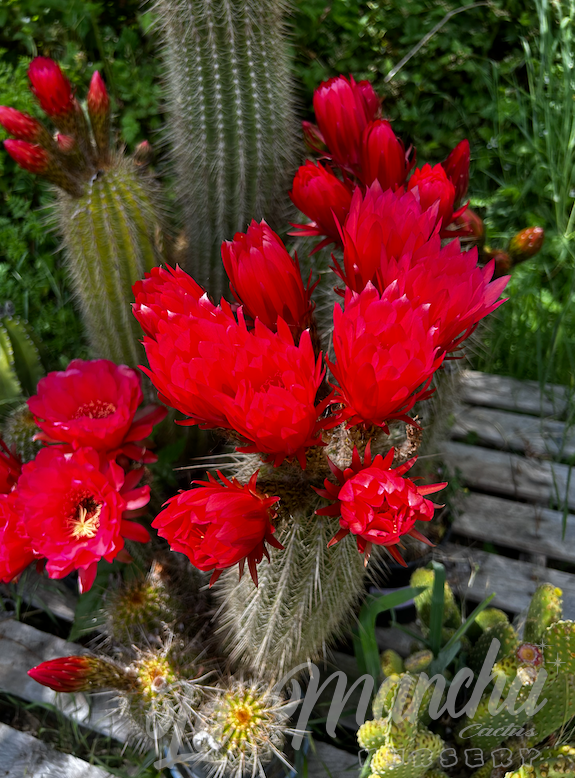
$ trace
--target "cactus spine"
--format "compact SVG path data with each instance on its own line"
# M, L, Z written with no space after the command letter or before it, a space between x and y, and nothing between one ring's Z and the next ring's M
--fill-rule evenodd
M55 214L66 252L71 280L85 323L90 343L95 355L135 367L143 360L143 351L140 345L141 331L131 312L132 287L146 272L162 261L158 238L160 223L152 179L130 159L119 155L114 157L110 167L89 180L81 197L75 198L61 192L55 206Z
M219 253L222 240L231 239L236 231L245 229L250 219L265 219L282 226L282 207L293 170L296 131L285 21L286 8L283 2L261 0L156 0L153 6L163 47L168 94L167 103L174 168L187 243L184 264L195 280L217 297L228 288Z

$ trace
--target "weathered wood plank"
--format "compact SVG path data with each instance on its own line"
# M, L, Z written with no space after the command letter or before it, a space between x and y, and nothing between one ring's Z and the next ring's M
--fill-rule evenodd
M543 461L527 459L518 455L452 442L446 442L441 445L441 449L448 465L459 473L463 483L471 489L519 500L530 501L546 505L553 504L560 509L566 501L568 509L575 510L575 477L570 478L570 469L567 465Z
M59 657L80 654L84 652L80 646L63 640L11 619L0 621L0 690L32 702L54 705L66 716L100 733L113 737L122 742L126 741L128 737L127 723L119 717L115 708L111 694L101 693L88 699L82 694L65 694L57 693L35 681L27 675L27 671L42 662Z
M519 412L536 416L552 416L559 417L565 414L568 408L568 391L564 386L547 385L542 395L538 381L520 381L516 379L500 376L487 374L476 371L467 370L462 372L461 385L462 399L470 404Z
M110 774L101 768L92 766L85 761L71 755L59 752L32 736L14 729L0 722L0 775L4 778L112 778Z
M503 450L521 452L527 456L560 461L566 461L575 455L575 429L558 420L536 417L488 408L460 405L455 412L455 421L449 432L452 439L473 444L477 443Z
M478 493L472 493L462 498L461 511L453 523L453 531L458 534L470 538L516 549L531 554L542 554L551 559L566 561L575 563L575 515L568 514L567 520L565 540L562 539L563 513L536 505L516 502Z
M67 622L73 622L78 597L65 586L63 582L49 579L42 575L38 574L30 568L23 579L16 585L9 587L0 583L0 594L10 599L14 591L34 607L49 611L56 616Z
M538 585L543 582L549 582L563 590L563 608L565 618L575 619L575 576L549 568L543 568L530 563L453 544L447 544L434 550L436 557L446 565L448 580L456 589L459 596L473 602L479 602L492 593L496 595L491 605L513 613L520 613L528 608L530 600Z

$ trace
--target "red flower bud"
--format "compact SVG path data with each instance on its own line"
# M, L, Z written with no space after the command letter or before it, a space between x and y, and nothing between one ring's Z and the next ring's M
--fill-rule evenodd
M541 250L544 240L545 235L543 227L529 227L516 234L511 240L508 249L508 251L513 261L513 264L517 264L536 255Z
M300 332L308 326L312 309L309 290L304 289L298 262L290 256L281 240L264 221L259 224L253 219L246 234L237 232L233 241L223 241L221 249L223 263L230 280L230 289L252 318L257 318L272 330L276 330L278 316L282 317L286 323Z
M10 107L0 106L0 123L8 133L19 140L36 142L42 133L43 126L37 120L28 115Z
M420 169L415 169L409 181L408 190L412 190L417 187L422 210L426 210L438 203L438 220L445 228L452 220L455 195L455 188L453 184L448 178L443 167L439 164L432 167L428 163Z
M9 139L3 142L6 150L18 165L24 169L32 173L39 174L45 173L49 166L49 157L46 151L38 145L19 140Z
M98 71L94 71L87 96L87 103L89 116L107 114L109 110L110 103L108 94L104 83Z
M56 62L49 58L43 57L36 57L29 66L28 74L31 84L31 89L46 114L51 117L55 117L70 113L74 110L74 99L70 83Z
M75 139L70 136L62 134L58 134L56 139L59 148L62 152L66 154L70 153L75 150L77 145Z
M485 238L485 227L483 221L480 216L468 207L462 214L455 218L452 225L456 228L454 231L454 236L464 237L472 240L479 246L483 245Z
M377 179L384 191L390 188L394 189L404 184L407 177L408 167L406 162L405 149L402 141L397 138L389 122L385 120L376 120L367 125L362 135L360 154L361 176L362 182L369 186Z
M327 146L334 161L343 166L354 166L358 164L361 138L361 134L368 123L374 119L379 106L379 101L371 85L366 82L356 83L353 77L347 78L340 76L322 83L315 92L313 102L318 125Z
M467 193L469 181L470 149L468 140L464 139L456 146L448 156L445 161L441 163L449 179L455 187L455 196L454 201L456 205L460 203Z
M57 692L72 693L105 688L127 688L130 684L127 674L109 660L88 656L69 656L46 661L28 671L28 675L39 683Z
M295 176L290 197L298 209L312 219L312 223L305 225L295 225L300 232L294 234L311 235L324 235L328 238L319 245L322 246L332 241L341 242L339 225L343 225L349 210L352 194L348 187L343 183L330 171L320 164L315 165L312 161L307 161L305 165L300 166Z

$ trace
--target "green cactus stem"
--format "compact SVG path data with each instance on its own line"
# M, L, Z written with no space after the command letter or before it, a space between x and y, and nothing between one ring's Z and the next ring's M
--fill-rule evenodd
M155 0L153 8L163 49L166 76L168 124L171 136L173 166L186 236L186 255L182 263L195 279L217 297L228 290L220 254L221 242L246 228L251 219L265 217L272 227L281 228L285 222L287 192L297 161L294 154L298 129L295 120L288 37L285 31L287 4L272 0Z
M435 575L434 571L426 568L420 568L414 572L409 583L413 587L425 587L425 590L415 597L415 603L418 617L424 629L429 631L433 586ZM452 590L448 583L445 581L444 592L444 605L443 626L449 628L458 628L461 624L461 615Z
M26 403L17 407L7 415L3 428L3 437L5 442L12 451L14 451L23 464L34 459L36 455L42 446L41 441L35 441L34 436L40 432L34 418Z
M0 402L9 402L26 395L30 396L35 392L38 381L44 374L38 348L35 342L31 328L26 322L18 318L6 316L0 319Z
M547 750L531 765L524 765L516 771L506 773L504 778L564 778L575 775L575 748L569 745L564 745L557 748Z
M132 287L146 272L162 261L161 230L156 186L151 176L129 159L118 155L114 157L108 169L92 177L85 185L84 194L76 199L62 192L55 205L55 215L68 260L68 268L76 298L84 319L91 347L96 356L136 367L145 358L140 343L142 332L131 311Z
M543 634L547 627L561 619L562 615L562 593L560 589L548 583L543 583L537 589L532 598L525 623L524 632L524 640L527 642L536 643L540 642Z
M512 625L507 622L500 622L484 632L477 641L469 653L469 664L471 669L477 674L480 672L493 640L497 639L501 644L496 658L496 662L507 655L516 648L519 642L518 636Z

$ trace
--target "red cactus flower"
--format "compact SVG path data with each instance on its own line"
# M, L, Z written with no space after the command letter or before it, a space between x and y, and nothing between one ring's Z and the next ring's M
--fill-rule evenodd
M359 153L362 133L368 123L374 119L379 106L379 101L372 87L366 82L356 83L352 76L348 79L342 75L322 83L315 91L313 101L316 118L319 128L334 161L339 165L352 168L356 167L359 161Z
M150 539L148 533L142 526L127 519L133 511L138 511L149 502L150 486L135 488L143 473L143 468L126 473L115 462L107 460L92 448L82 448L69 453L54 445L40 450L35 459L24 466L18 485L18 494L21 500L26 530L33 550L39 555L47 558L47 570L51 578L62 578L74 570L78 570L81 591L88 591L95 578L98 561L103 558L110 563L124 546L124 538L145 542Z
M22 465L18 458L12 453L4 441L0 437L0 494L4 494L10 492L20 476Z
M43 174L48 170L50 163L50 158L47 152L39 145L29 143L23 140L8 139L4 141L5 149L15 162L23 169L35 174Z
M137 411L143 398L140 375L129 367L101 359L89 361L73 360L65 371L51 372L38 383L37 394L28 400L28 405L43 433L39 437L46 442L66 443L76 447L88 446L97 450L111 452L127 446L126 454L140 460L142 452L134 450L134 441L141 441L150 435L154 426L165 417L167 411L159 406L150 405Z
M96 116L107 115L110 109L110 103L108 94L103 80L98 71L95 71L92 76L89 89L87 96L87 101L88 111L90 116Z
M332 242L341 243L340 229L347 216L352 198L351 189L343 183L330 171L321 165L308 161L299 168L294 178L292 190L289 194L295 206L312 220L310 224L300 225L293 225L297 231L291 234L317 236L323 235L327 238L319 244L315 251Z
M338 420L347 420L349 425L362 423L386 428L386 422L394 418L406 419L406 414L418 400L429 396L428 387L432 376L442 363L443 357L438 351L435 341L435 328L429 316L429 306L420 305L399 293L397 283L390 285L382 295L369 283L361 293L346 291L344 311L337 305L334 309L333 343L336 360L335 364L328 363L332 373L339 385L335 401L344 404Z
M44 129L41 123L32 117L13 108L4 106L0 106L0 123L8 133L18 140L33 142L37 142L42 135Z
M222 312L209 299L205 290L201 287L184 271L177 265L175 269L167 265L165 268L155 267L133 286L135 301L133 305L133 312L145 333L153 338L157 332L160 319L168 320L180 315L189 315L200 316L203 312L207 318Z
M534 256L541 250L544 240L545 234L543 228L535 226L526 228L515 235L511 240L508 248L508 252L514 264L518 264Z
M18 576L36 557L31 547L30 540L26 532L25 525L22 518L22 507L19 503L19 496L15 490L9 494L0 494L0 581L8 583Z
M279 317L277 323L277 333L273 333L260 321L256 319L254 330L248 330L240 309L237 322L228 304L222 301L219 318L191 316L159 321L159 328L155 338L144 338L150 369L143 368L159 391L162 400L191 417L189 424L199 424L203 427L221 427L237 431L248 443L239 450L260 452L270 457L277 466L287 457L297 457L305 467L305 448L321 443L319 419L328 401L315 405L316 394L323 378L321 358L315 359L309 331L304 331L296 347L288 325Z
M406 157L404 144L394 133L390 123L385 120L376 120L367 125L362 134L360 156L361 180L368 186L377 179L383 190L391 188L395 189L405 183L409 169Z
M246 233L236 233L233 241L223 241L221 249L223 263L230 280L230 288L239 303L243 304L248 315L261 321L271 330L275 331L278 315L298 334L309 325L313 308L309 288L304 288L297 258L292 259L278 235L263 221L259 224L253 219Z
M198 487L181 492L167 501L167 507L157 516L152 525L158 529L158 534L166 539L174 551L183 552L198 569L205 571L214 571L209 585L215 582L223 570L240 563L240 577L246 560L252 577L257 586L257 565L265 555L269 559L265 543L281 549L281 545L273 536L274 528L271 522L276 515L272 507L280 498L261 494L256 490L257 471L250 479L248 484L243 485L235 479L228 480L218 471L221 484L209 473L207 482L197 481Z
M349 289L360 293L370 280L381 292L390 281L388 266L391 261L407 255L416 260L419 252L436 229L436 209L423 211L414 194L388 191L383 192L379 182L375 181L363 194L358 187L354 193L348 217L342 231L344 251L343 268L335 261L334 269Z
M468 191L469 179L470 153L470 148L468 140L464 139L452 150L446 159L441 164L455 189L455 194L454 201L456 206L461 203Z
M417 189L422 209L426 210L438 202L438 208L437 219L444 229L459 213L454 214L455 187L448 177L441 163L432 167L427 163L422 169L415 168L408 184L408 191Z
M86 691L101 685L98 681L103 660L94 657L84 656L69 656L46 661L28 671L28 675L37 682L57 692L72 693Z
M543 661L543 653L540 647L534 644L528 643L524 643L516 649L516 657L521 663L538 667L542 665Z
M330 468L339 482L335 484L326 479L324 483L325 489L316 489L319 495L335 503L315 512L320 515L340 516L340 530L328 544L333 545L350 533L355 535L360 552L365 554L367 563L371 550L372 544L385 546L393 557L402 565L407 566L396 547L403 535L409 535L430 545L429 540L414 527L416 521L429 521L433 518L435 505L423 496L442 490L448 484L442 483L425 486L417 486L409 479L402 477L415 463L416 457L391 470L394 454L393 447L384 458L378 454L373 461L368 443L363 464L356 448L353 453L351 465L343 471L329 461Z
M29 66L28 74L31 84L31 89L38 100L42 109L49 117L53 118L70 113L74 110L74 99L70 83L57 63L50 58L42 57L36 57Z

